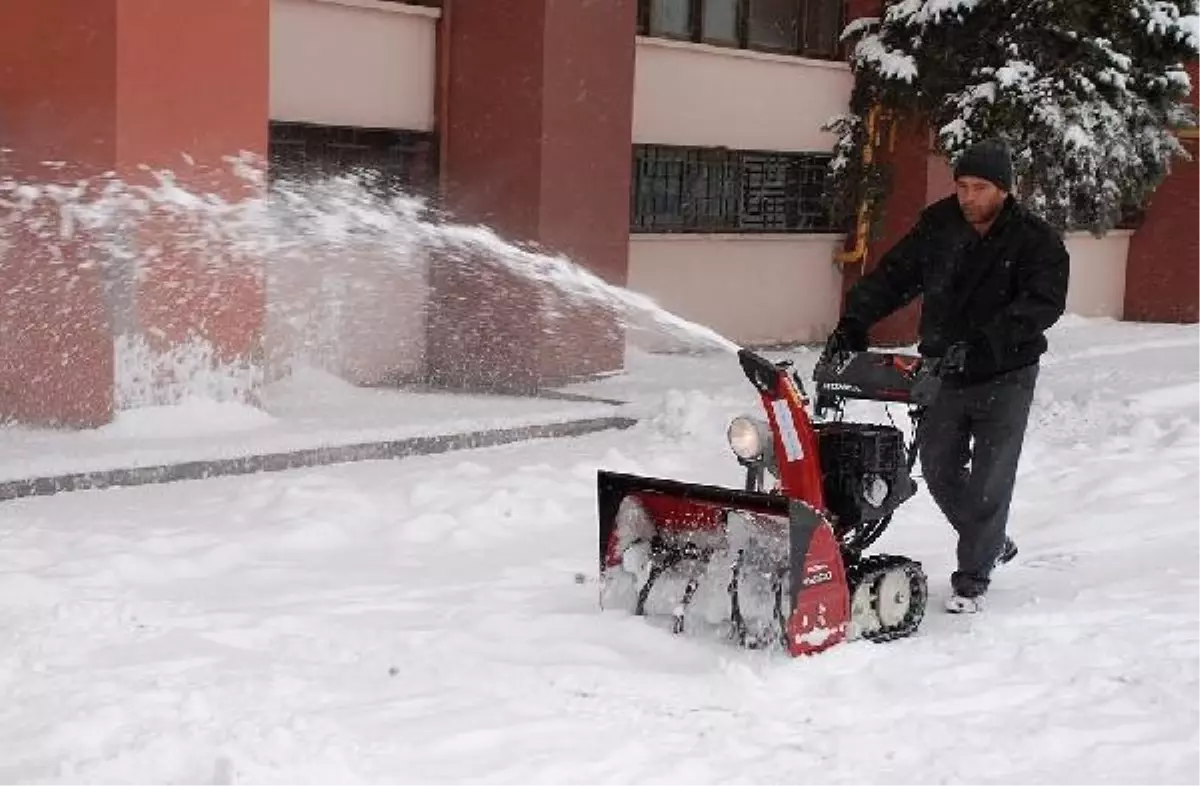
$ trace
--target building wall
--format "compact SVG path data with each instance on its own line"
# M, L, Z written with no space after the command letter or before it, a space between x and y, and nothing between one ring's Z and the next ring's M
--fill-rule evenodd
M685 318L709 327L744 345L763 345L824 340L839 319L841 272L830 260L843 241L841 235L773 235L746 237L735 235L638 235L631 241L629 283L633 290L650 294L662 306Z
M829 152L836 138L820 129L824 122L845 109L852 87L852 73L841 63L642 37L637 40L633 133L634 143L708 146L783 152ZM630 241L629 286L684 317L711 327L733 339L750 345L821 340L837 320L841 291L841 274L832 259L845 240L842 234L740 235L736 234L635 234Z
M332 126L430 131L435 127L436 70L438 9L372 0L272 0L270 104L271 120L306 122ZM271 376L286 372L286 362L294 360L322 368L358 384L383 384L420 378L424 370L428 292L428 260L424 257L396 258L394 251L363 247L352 253L272 262L268 267L266 346Z
M1065 240L1071 260L1067 307L1069 313L1090 317L1106 317L1119 319L1123 316L1126 285L1126 269L1132 231L1115 229L1099 239L1086 232L1069 233Z
M428 260L423 256L397 259L394 251L378 248L361 248L352 254L314 253L274 263L267 283L268 313L266 328L268 375L273 378L285 374L292 363L323 369L356 384L371 385L418 379L423 371L426 315L429 287L427 280Z
M440 10L374 0L271 0L270 61L271 65L270 118L347 126L390 128L426 131L433 129L435 114L436 25Z
M504 2L447 2L441 37L447 48L442 63L444 121L441 127L443 204L463 222L487 224L509 240L533 244L566 256L610 282L624 283L628 270L632 117L637 9L635 0L607 0L592 3L555 0L511 0ZM620 369L625 344L611 314L599 309L577 308L549 288L490 266L491 252L479 252L487 259L435 258L432 264L433 304L427 342L427 367L431 380L445 385L528 391L557 380Z
M112 326L102 278L88 242L64 242L38 230L34 219L7 227L0 242L0 343L0 424L12 419L24 423L96 426L107 422L112 416L114 379ZM0 165L0 175L39 182L91 177L114 167L117 147L116 58L117 7L112 3L90 3L78 8L69 0L22 0L5 5L5 18L0 27ZM72 162L69 172L47 171L41 161ZM32 215L45 216L51 228L56 214L52 203L47 203ZM63 269L70 286L61 284Z
M854 80L847 64L639 36L637 44L634 104L634 142L727 147L757 150L807 152L832 150L835 136L820 129L824 121L846 111Z
M1200 138L1195 127L1181 132L1181 140L1191 160L1175 160L1171 173L1151 198L1143 222L1131 240L1125 306L1125 318L1139 320L1190 323L1200 322L1200 266L1196 263L1200 254L1200 191L1196 188L1200 170ZM1194 110L1200 110L1200 59L1193 59L1186 67L1193 86L1190 102Z
M1131 240L1129 272L1125 295L1125 315L1127 319L1164 322L1194 323L1200 320L1200 231L1200 195L1196 186L1200 175L1200 146L1194 136L1184 142L1193 160L1175 162L1173 171L1151 198L1145 218ZM1200 86L1200 79L1195 78L1193 65L1193 84Z

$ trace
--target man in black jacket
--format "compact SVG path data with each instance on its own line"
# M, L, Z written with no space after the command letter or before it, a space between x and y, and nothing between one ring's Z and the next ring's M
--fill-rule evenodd
M1004 143L992 139L973 146L955 163L956 194L927 207L914 227L846 295L842 318L827 343L826 354L867 350L869 326L922 295L919 350L923 356L941 359L944 376L943 390L920 424L920 462L932 496L958 534L957 569L950 577L953 593L945 608L956 613L980 611L993 568L1014 558L1017 546L1006 534L1009 508L1041 356L1048 347L1044 334L1064 313L1070 260L1059 232L1013 200L1011 158Z

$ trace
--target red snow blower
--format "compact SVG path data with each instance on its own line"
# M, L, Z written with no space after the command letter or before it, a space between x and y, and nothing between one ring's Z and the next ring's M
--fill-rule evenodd
M747 474L744 490L599 471L598 480L601 607L666 621L675 633L718 632L747 647L783 646L792 656L814 654L846 640L889 641L916 632L925 612L928 582L919 563L905 557L863 552L883 534L898 506L915 494L917 487L911 477L918 437L906 445L903 433L895 426L844 422L845 401L855 399L907 404L914 425L941 388L935 361L893 353L862 352L821 359L813 373L817 399L812 418L803 384L789 361L774 363L749 350L737 354L743 370L760 395L766 420L746 415L734 419L727 430L730 447Z

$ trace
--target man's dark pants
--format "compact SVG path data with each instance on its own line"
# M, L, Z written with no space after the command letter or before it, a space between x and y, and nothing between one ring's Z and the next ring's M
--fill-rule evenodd
M986 592L992 570L1004 547L1009 509L1038 372L1037 364L1000 375L981 384L958 387L945 385L921 421L920 457L923 474L934 499L959 536L957 552L958 568L952 575L951 584L957 595L976 597Z

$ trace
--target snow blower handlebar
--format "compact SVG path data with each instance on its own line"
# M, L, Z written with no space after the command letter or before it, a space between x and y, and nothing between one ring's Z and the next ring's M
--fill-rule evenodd
M853 399L906 404L910 406L910 417L914 426L914 438L907 448L907 464L909 472L913 470L921 434L920 423L925 410L938 396L942 384L940 359L899 353L867 351L822 355L814 369L813 378L816 390L815 414L824 420L830 410L841 412L847 399ZM744 348L738 355L740 364L746 376L764 398L765 405L770 408L770 400L783 398L784 375L793 382L801 396L806 395L800 378L789 361L776 363ZM811 482L800 485L812 486Z
M815 367L813 376L818 396L842 399L860 399L904 403L925 407L936 397L940 387L939 359L907 354L876 352L847 352L832 356L822 356ZM805 387L791 360L772 361L750 350L743 349L738 352L739 362L746 376L761 394L774 398L780 397L781 372L791 380L802 395L806 395Z
M942 386L941 359L887 352L860 352L821 357L814 370L814 381L817 393L816 410L822 417L830 409L841 410L845 399L855 399L908 404L915 436L908 447L907 465L910 473L914 467L923 430L919 427L925 411L939 395Z
M928 406L938 395L941 385L938 360L919 356L880 352L860 352L821 357L814 369L813 377L819 399L857 399L908 404L919 407Z
M881 352L849 352L831 356L823 355L815 366L813 376L820 410L840 399L857 399L908 404L922 408L931 404L941 390L939 359L905 354ZM787 372L803 395L803 384L788 362L775 363L751 351L743 350L737 355L745 375L760 393L774 398L779 396L780 372Z

